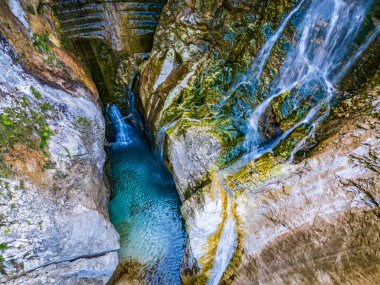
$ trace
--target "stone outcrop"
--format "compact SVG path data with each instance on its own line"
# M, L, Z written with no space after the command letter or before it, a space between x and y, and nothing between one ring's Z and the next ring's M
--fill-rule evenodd
M240 164L234 164L241 155L250 110L262 102L272 80L277 77L286 51L292 43L292 32L305 11L301 8L285 28L281 37L274 45L259 81L256 101L249 97L250 88L234 85L247 71L269 37L296 5L293 1L216 1L208 2L171 0L165 6L156 32L153 49L148 63L144 64L141 75L140 98L144 116L155 134L166 161L174 176L183 204L182 210L188 234L188 240L181 273L185 284L214 284L221 269L224 273L221 279L222 284L280 284L285 283L306 284L375 284L379 276L379 262L377 252L379 248L378 192L379 186L378 171L379 143L378 126L379 43L378 35L340 83L340 92L327 120L316 131L312 139L305 141L304 147L293 154L294 146L306 135L298 129L269 153L249 163L243 160ZM286 113L286 105L289 95L285 93L274 100L261 122L261 131L270 139L287 130L297 122L299 114L305 111L301 108L292 114ZM378 24L375 3L361 32L365 38ZM229 230L232 218L236 224L236 232ZM233 254L226 267L226 257L232 250ZM287 163L291 156L296 163ZM302 102L306 106L311 102Z
M103 148L105 128L95 86L80 62L63 48L62 41L53 12L51 2L9 0L0 2L0 190L0 284L106 284L118 264L118 234L108 220L108 203L109 193L103 171L105 156Z

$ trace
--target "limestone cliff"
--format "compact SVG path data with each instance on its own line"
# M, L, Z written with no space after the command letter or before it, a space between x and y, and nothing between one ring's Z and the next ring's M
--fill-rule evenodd
M182 277L185 284L215 284L219 282L238 284L352 284L375 284L379 276L378 250L380 246L378 235L379 158L379 78L378 1L373 1L360 28L360 36L353 43L356 53L349 62L331 75L337 82L333 100L318 109L319 119L308 126L310 112L322 91L316 87L311 91L302 86L305 79L277 94L274 99L266 100L273 90L273 85L291 86L291 78L297 78L297 55L294 55L286 74L281 73L288 57L288 51L297 48L297 29L311 12L326 13L343 6L353 13L359 13L363 1L198 1L171 0L165 5L155 37L153 49L148 63L144 65L141 76L140 95L144 115L156 135L157 142L174 177L183 203L182 210L189 235L182 268ZM309 45L321 46L325 45L321 32L334 23L333 16L317 22ZM249 125L255 114L254 109L265 108L257 119L258 127ZM254 130L261 140L257 144L246 140ZM270 151L252 150L265 144L274 145ZM321 66L313 58L309 66ZM358 5L357 9L350 10L349 5ZM325 10L321 5L335 5ZM313 81L307 87L319 85Z
M106 284L117 265L118 235L108 220L108 191L103 171L105 156L103 148L105 126L94 83L78 60L64 49L62 35L57 21L52 11L53 1L30 1L9 0L0 2L0 191L0 284Z

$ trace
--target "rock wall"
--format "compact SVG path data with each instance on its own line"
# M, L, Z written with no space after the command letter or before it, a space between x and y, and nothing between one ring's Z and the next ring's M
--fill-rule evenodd
M61 32L67 40L67 46L83 61L90 72L98 88L103 103L115 103L124 111L128 103L125 94L132 84L137 72L136 68L146 57L152 46L153 36L164 4L164 0L132 1L117 0L107 1L75 1L59 0L55 2L54 8L61 23Z
M183 204L182 210L188 234L188 240L182 268L182 277L185 284L217 284L219 271L225 272L219 281L223 284L281 284L286 283L305 284L376 284L379 266L377 252L379 248L378 192L379 186L378 173L379 141L378 130L379 60L379 41L377 36L340 83L338 96L327 120L317 129L315 134L296 155L294 164L287 163L295 145L305 135L301 132L295 132L275 148L272 154L267 154L245 166L233 164L244 150L243 143L250 111L263 101L272 81L277 77L286 52L294 40L292 35L305 10L305 3L294 15L274 45L259 81L256 99L249 98L250 89L234 85L249 69L253 60L289 13L294 10L300 1L191 1L171 0L164 8L155 37L153 49L148 63L144 64L141 75L140 94L144 116L155 134L159 148L174 176ZM283 111L289 93L273 101L261 124L269 139L288 129L299 119L297 113L287 114ZM378 3L375 1L361 31L362 37L367 37L378 25ZM230 231L231 219L236 222L236 231ZM234 255L225 261L232 249Z
M0 191L0 283L13 284L106 284L118 264L118 235L108 220L108 203L109 193L103 171L105 156L103 148L105 126L95 86L80 62L64 49L63 40L58 28L58 23L52 11L53 2L7 0L0 3Z

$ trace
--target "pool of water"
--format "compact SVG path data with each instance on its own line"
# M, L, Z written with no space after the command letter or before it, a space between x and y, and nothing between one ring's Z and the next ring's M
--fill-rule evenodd
M145 284L180 284L180 265L186 237L182 217L180 211L180 202L172 176L161 161L152 153L150 149L134 129L123 120L118 110L113 109L114 114L110 116L115 129L116 142L107 147L109 158L108 167L109 177L113 193L109 207L111 221L119 233L121 246L119 253L120 261L141 264L138 270L139 278L142 278Z

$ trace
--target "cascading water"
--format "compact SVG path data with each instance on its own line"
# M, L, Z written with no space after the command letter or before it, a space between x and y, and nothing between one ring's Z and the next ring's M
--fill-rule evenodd
M292 47L288 50L277 78L270 84L267 94L263 94L265 99L256 106L252 111L247 122L247 131L243 145L246 153L240 159L224 168L219 170L220 184L227 194L228 199L227 218L223 225L223 229L216 252L210 278L207 284L218 284L231 259L236 248L237 238L236 224L231 208L234 202L234 193L225 185L225 177L236 172L265 153L271 152L297 128L305 126L308 132L297 144L290 155L289 162L292 162L295 155L303 146L309 138L313 136L315 130L329 115L331 103L338 91L336 86L345 74L371 43L380 33L380 27L376 27L363 43L355 42L362 27L372 2L367 0L299 0L292 11L288 14L269 38L253 61L250 69L237 83L233 84L220 103L218 107L222 108L241 86L244 86L251 104L253 100L263 96L255 96L262 76L273 49L294 17L302 19L296 25L292 42ZM262 126L262 120L274 100L281 95L287 95L287 115L301 108L306 109L301 118L286 129L270 134L265 133ZM182 118L165 126L159 131L158 140L161 156L163 156L163 147L166 131L174 126L181 120L192 120L188 118Z
M237 83L232 86L222 102L223 105L241 85L245 85L251 94L246 94L252 100L265 66L270 56L272 49L281 36L291 19L302 7L307 5L305 14L302 21L297 27L294 37L295 45L286 56L278 78L272 85L266 99L253 110L248 121L248 131L245 138L244 145L246 153L241 159L219 171L220 183L228 195L228 204L234 203L234 195L225 184L225 177L236 172L253 160L267 152L271 152L278 144L286 138L297 128L303 125L309 125L309 134L301 140L291 153L289 161L293 160L295 153L299 151L308 138L312 136L317 126L323 122L329 114L331 101L337 92L335 86L352 65L376 37L380 32L380 27L375 28L364 44L355 50L354 42L362 26L372 1L360 0L349 1L345 0L321 0L307 1L301 0L284 20L275 32L264 45L262 49L254 60L249 72ZM290 112L300 107L300 103L305 100L309 102L310 107L305 116L291 127L280 134L269 139L262 134L260 127L261 119L274 99L286 92L292 92L291 108ZM227 220L223 227L223 233L219 243L215 257L213 271L208 284L218 284L229 262L236 247L236 225Z
M288 54L281 69L279 79L272 84L267 99L255 108L248 121L248 130L244 144L247 151L246 160L252 160L266 152L271 151L296 128L302 125L310 125L310 131L308 137L312 135L315 129L329 114L331 100L337 92L335 86L348 69L352 62L356 60L379 32L379 28L376 28L369 40L352 55L354 48L354 42L364 22L366 13L371 5L371 1L363 0L350 1L340 0L323 0L319 1L311 1L301 22L298 26L294 36L296 44ZM292 92L292 104L290 112L300 107L300 102L306 99L311 107L308 113L302 120L276 138L268 139L263 136L260 127L260 121L269 106L275 98L286 92ZM266 57L270 51L264 48ZM295 150L299 150L301 146L297 146ZM284 30L281 26L278 30ZM293 151L291 158L295 155ZM259 57L263 56L260 52ZM301 143L305 142L304 138Z
M123 278L131 280L136 279L145 284L180 284L180 265L184 247L185 237L182 218L180 212L180 201L172 177L160 160L153 155L136 129L125 120L116 106L111 105L106 108L109 125L113 127L114 142L106 148L109 155L109 172L113 193L113 197L110 202L110 219L119 233L121 246L119 253L120 262L127 268L132 268L133 275L117 276L116 284L123 284Z
M274 34L272 35L264 45L259 54L254 60L249 71L246 74L240 81L233 85L227 93L227 96L223 100L223 104L227 101L240 86L244 85L248 85L250 90L254 93L265 66L269 58L271 52L274 46L282 34L292 17L301 7L305 0L302 0L289 14L281 24Z
M106 112L113 126L113 128L115 139L115 143L118 144L130 144L136 136L132 127L132 126L126 123L124 118L118 108L114 105L108 105L106 108Z

